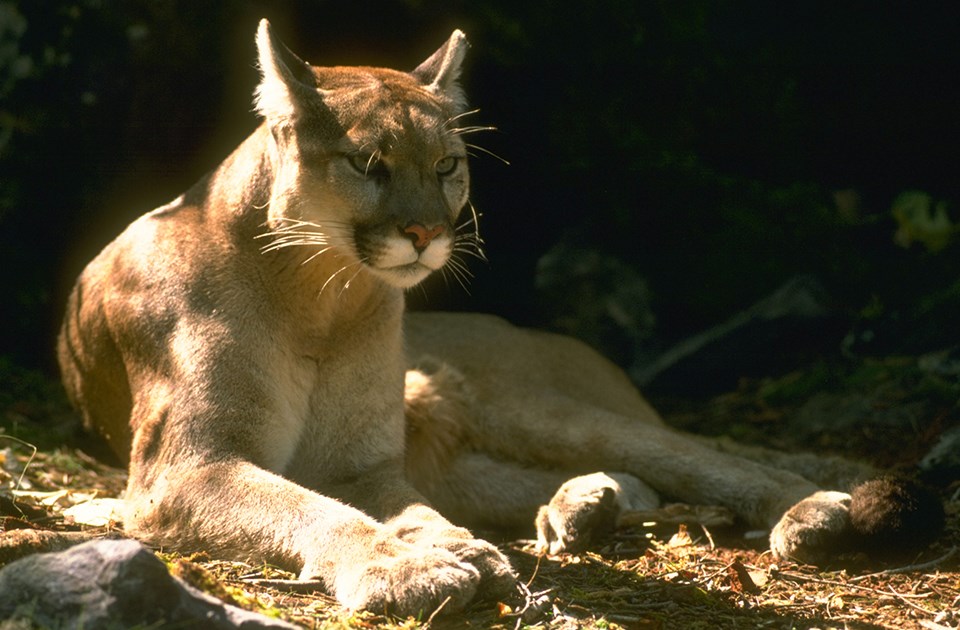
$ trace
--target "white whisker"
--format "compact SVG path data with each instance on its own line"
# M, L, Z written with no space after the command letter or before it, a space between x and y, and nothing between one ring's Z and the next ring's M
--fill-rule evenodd
M473 232L467 232L456 235L456 241L458 244L463 243L468 243L476 245L481 245L485 244L485 240L480 236Z
M483 250L484 241L479 232L479 220L482 215L476 209L472 202L468 202L468 206L470 210L470 216L464 221L456 227L456 235L452 250L452 252L466 254L476 258L486 263L489 262ZM472 225L473 229L469 231L463 231L471 227Z
M453 135L464 135L486 131L494 131L498 128L491 126L470 126L466 127L459 127L446 130Z
M455 269L462 273L464 277L473 279L474 275L469 269L467 265L461 260L457 257L451 257L447 264L452 268L450 269Z
M285 229L271 232L255 236L255 238L262 238L268 236L278 236L282 237L291 236L307 236L321 238L328 238L325 233L310 231L306 231L295 229Z
M480 146L474 144L466 143L465 146L476 150L491 156L500 161L504 164L509 166L510 162L493 152ZM470 154L475 157L479 157L474 154Z
M329 241L325 239L307 239L300 237L296 239L282 240L275 241L261 247L261 252L266 253L289 247L298 246L320 246L329 245Z
M364 270L362 264L353 275L346 281L338 294L337 299L339 299L347 289L355 278Z
M444 284L448 291L450 288L449 279L447 275L447 271L446 266L440 268L440 274L443 280Z
M480 112L480 108L467 111L463 112L452 117L443 123L444 128L448 125L458 120L467 116L475 114Z
M418 290L419 290L425 301L429 301L429 296L423 283L419 283L414 287Z
M489 261L482 250L474 250L462 248L454 248L453 252L470 256L484 263L489 263Z
M471 218L464 222L463 227L469 226L472 222L474 228L473 232L477 239L480 239L479 230L479 220L482 214L478 212L472 202L468 201L468 205L470 209L471 214Z
M463 264L454 257L451 257L447 264L446 268L450 270L451 274L465 292L470 296L470 292L467 285L469 284L469 278L473 275L467 270Z
M329 242L327 235L322 235L299 233L295 233L293 234L271 235L276 237L275 239L263 247L269 247L276 244L303 242L308 243L319 243L324 244Z
M318 298L330 283L336 276L340 274L344 271L355 265L359 265L363 263L363 259L355 262L348 264L342 267L332 274L325 282L321 288L318 294Z
M255 239L270 238L270 242L261 247L261 253L268 253L291 247L321 247L319 251L310 255L302 264L306 264L335 246L334 237L326 231L327 228L345 226L349 224L337 221L325 221L321 224L311 221L288 217L282 217L277 220L281 224L278 228L256 235Z
M478 219L478 215L470 203L471 212L471 216L455 227L455 231L460 231L465 229L474 224L474 232L476 232L479 226Z
M332 249L334 249L332 245L321 249L311 255L302 262L301 263L301 267L307 264L319 256Z

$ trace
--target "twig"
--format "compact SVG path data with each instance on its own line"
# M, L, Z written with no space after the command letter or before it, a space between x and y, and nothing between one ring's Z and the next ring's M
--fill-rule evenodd
M709 547L711 551L715 550L716 546L711 534L704 523L700 523L700 527L707 538L709 542Z
M514 630L518 630L525 621L527 611L534 607L539 607L545 600L545 595L554 589L548 589L534 593L529 590L529 584L524 584L517 581L516 586L524 602L523 608L507 616L515 616L517 620Z
M889 569L882 571L863 575L851 578L852 583L873 577L921 571L932 568L944 562L952 557L957 551L957 547L952 547L947 553L940 557L927 562Z
M937 615L936 611L931 611L919 606L903 596L896 592L891 589L888 594L900 599L902 599L903 603L925 614L933 616Z
M451 600L451 596L447 596L440 604L430 615L425 622L422 627L426 629L430 627L433 621L436 617L441 611Z
M886 591L851 583L808 576L781 571L777 571L774 575L790 580L801 582L810 582L843 587L851 589L863 591L884 596L892 596L905 601L909 599L922 599L930 596L930 593L922 594L903 594L892 590Z
M713 579L727 572L727 570L734 566L736 561L725 564L719 569L711 573L702 576L701 580L704 582L708 582Z
M317 591L324 591L324 583L319 580L274 579L244 579L240 578L241 583L267 588L272 588L281 592L308 594Z
M525 583L524 587L528 589L533 582L537 575L540 568L541 562L543 558L543 554L537 555L537 561L533 572L529 580Z
M16 491L20 489L24 477L27 471L37 454L38 450L36 446L28 442L12 436L3 434L5 435L0 435L0 439L5 439L13 441L32 449L32 452L24 466L20 474L15 488L13 489Z

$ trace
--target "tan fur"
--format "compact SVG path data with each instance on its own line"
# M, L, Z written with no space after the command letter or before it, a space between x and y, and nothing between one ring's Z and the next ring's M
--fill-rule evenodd
M257 34L263 80L256 97L265 122L219 167L177 200L138 219L85 268L70 298L58 346L67 391L91 428L100 432L129 466L127 532L167 547L203 549L226 556L280 564L321 580L348 606L427 614L449 597L445 610L458 610L480 592L500 592L514 584L508 561L494 547L438 516L404 478L402 291L449 261L454 245L454 223L469 195L465 145L455 129L465 103L456 79L467 43L459 32L411 74L378 68L312 68L275 41L265 20Z
M476 314L408 313L405 324L408 357L414 363L426 356L443 378L427 384L428 374L418 373L418 387L406 389L408 423L416 408L422 417L422 392L428 392L432 408L441 408L438 399L447 396L445 383L453 383L448 396L457 402L458 435L470 436L453 450L435 438L428 442L411 441L407 455L446 466L426 483L416 476L410 479L441 512L456 522L487 527L514 528L535 522L541 548L552 552L580 548L624 509L656 508L658 495L689 504L724 506L754 528L772 529L771 547L779 556L825 558L836 534L849 528L846 492L818 492L819 486L846 488L874 472L869 467L833 457L786 453L739 445L726 438L712 439L687 435L668 428L619 369L578 341L549 333L519 329L495 317ZM431 448L443 449L443 455L429 454Z
M454 458L465 449L472 448L473 444L466 430L469 425L468 415L470 407L476 405L468 386L460 374L446 364L439 363L429 357L423 357L415 368L407 369L405 381L406 449L405 456L407 478L417 487L431 489L442 478Z
M459 32L411 74L376 68L317 68L305 64L274 39L265 20L257 33L262 80L255 99L265 121L220 166L178 199L136 220L83 271L70 298L59 342L59 358L68 392L90 428L101 433L129 466L127 532L158 544L291 567L305 578L320 578L344 604L411 614L462 608L478 593L501 593L515 582L509 563L494 547L451 523L511 528L538 525L541 543L553 552L576 547L628 506L655 507L658 493L692 504L722 504L753 525L770 527L793 505L818 489L802 476L740 456L668 429L618 368L573 339L518 329L487 315L413 314L402 324L403 291L445 265L456 251L455 222L468 197L467 149L457 130L466 107L457 79L466 44ZM773 548L786 554L809 538L804 529L835 517L789 519Z

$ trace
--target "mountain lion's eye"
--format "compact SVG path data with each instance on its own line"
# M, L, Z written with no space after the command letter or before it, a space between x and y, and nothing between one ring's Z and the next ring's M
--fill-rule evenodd
M450 156L441 159L436 163L435 167L437 175L441 176L447 176L453 173L458 164L458 158Z
M381 160L374 154L356 153L347 156L348 160L353 168L363 175L369 177L378 176L386 174L386 168Z

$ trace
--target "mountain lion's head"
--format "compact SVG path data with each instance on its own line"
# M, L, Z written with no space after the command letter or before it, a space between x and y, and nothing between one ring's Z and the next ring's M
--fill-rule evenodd
M464 34L456 30L440 49L410 73L367 67L313 67L296 56L274 36L266 19L260 23L257 41L262 81L256 92L256 105L271 130L271 158L275 181L269 208L270 249L291 245L310 245L346 258L344 265L361 263L389 284L403 288L411 287L447 263L455 247L455 220L468 200L469 181L463 132L471 129L457 124L466 113L464 96L457 80L467 44Z

